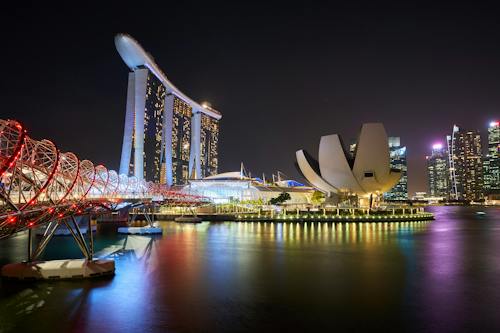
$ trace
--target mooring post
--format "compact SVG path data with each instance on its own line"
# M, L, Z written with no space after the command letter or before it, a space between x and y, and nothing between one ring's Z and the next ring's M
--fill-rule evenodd
M92 227L92 218L89 214L88 219L88 223L89 241L89 260L93 260L94 249L94 245Z
M32 260L32 229L30 228L28 228L28 249L27 247L28 255L28 262L31 262Z
M154 221L155 217L155 209L153 205L152 207L151 214L152 212L151 220L152 226L151 224L152 228L154 225L155 219Z

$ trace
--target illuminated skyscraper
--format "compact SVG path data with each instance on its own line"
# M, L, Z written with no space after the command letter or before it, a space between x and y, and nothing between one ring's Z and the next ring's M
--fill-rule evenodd
M434 144L432 147L432 151L430 156L426 156L427 164L428 178L429 192L431 196L438 197L443 197L448 198L450 194L449 183L449 177L448 155L447 151L442 144Z
M486 156L483 162L484 180L484 186L485 194L496 193L500 193L500 127L498 121L494 121L489 124L488 131L488 151Z
M171 141L172 175L172 184L179 184L190 177L190 169L189 169L191 145L191 130L193 113L190 105L174 95L170 95L168 100L173 99L171 113L172 111L172 126L168 129L171 133Z
M201 163L201 177L204 178L204 177L216 174L218 169L218 148L219 126L219 122L213 118L210 117L204 114L201 114L201 128L200 145L201 151L200 155ZM207 105L206 108L210 108Z
M161 182L161 167L165 162L163 138L163 122L165 97L166 89L156 77L151 72L147 72L147 78L144 117L144 160L143 164L144 170L144 178L158 183ZM129 172L131 171L129 167Z
M218 141L220 113L211 107L199 105L181 92L166 77L149 54L145 52L136 40L126 34L118 34L115 38L116 47L123 60L131 70L128 82L126 114L120 168L120 174L134 175L136 178L170 185L183 184L190 178L194 179L215 174L218 170Z
M452 199L463 200L479 200L483 199L483 169L480 132L472 130L463 130L454 125L452 135L447 136L447 140L449 156L450 184L450 193Z
M389 137L388 139L390 158L390 164L392 169L401 170L401 177L398 183L389 191L383 194L386 200L408 200L408 188L407 165L407 151L406 146L401 146L399 137Z

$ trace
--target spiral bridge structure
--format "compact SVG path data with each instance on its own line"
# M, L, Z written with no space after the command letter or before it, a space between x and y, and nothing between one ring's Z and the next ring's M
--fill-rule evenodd
M122 175L101 165L96 165L88 160L81 160L72 152L61 152L50 140L35 140L29 137L25 128L16 120L0 120L0 239L8 237L12 234L50 222L56 227L62 221L79 216L109 212L120 203L156 200L171 204L194 205L205 202L204 198L183 194L170 190L165 186Z

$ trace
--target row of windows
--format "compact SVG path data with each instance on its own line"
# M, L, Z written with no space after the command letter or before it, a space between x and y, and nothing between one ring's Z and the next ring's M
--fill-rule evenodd
M172 169L173 184L183 184L189 177L189 165L191 142L191 137L192 109L190 105L174 95L172 134L172 156L173 160Z
M144 119L144 178L156 182L161 182L161 171L164 158L163 153L164 149L163 134L163 119L166 90L162 83L153 75L149 72L147 80Z
M148 73L147 79L144 112L144 139L143 162L143 175L145 180L163 183L167 177L165 150L165 135L171 135L172 147L172 178L174 184L183 184L189 177L189 163L191 151L191 143L193 110L189 104L176 96L173 96L172 133L164 133L165 129L163 128L165 107L166 88L152 73ZM202 167L201 177L217 173L218 163L218 144L219 126L218 121L203 114L201 121L201 154L200 163ZM134 171L134 159L135 151L133 146L128 170L131 175ZM134 129L132 135L133 143L135 140L136 117L134 113Z
M219 123L217 120L210 117L206 115L202 114L201 117L201 134L200 141L201 155L200 157L201 161L202 175L203 177L211 175L217 174L218 170L218 147L219 127Z

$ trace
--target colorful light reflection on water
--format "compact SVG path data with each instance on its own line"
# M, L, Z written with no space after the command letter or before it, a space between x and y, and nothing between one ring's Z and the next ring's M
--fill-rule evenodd
M112 279L25 284L3 282L0 286L0 332L17 331L139 332L166 331L192 332L205 331L276 331L353 330L381 328L392 331L458 331L477 327L481 330L499 330L500 324L496 311L500 306L500 209L491 208L483 218L473 213L478 209L459 207L434 207L437 219L433 222L367 223L205 223L194 225L163 222L164 236L142 236L96 235L96 245L98 253L116 258L117 275ZM0 242L0 264L24 259L25 235ZM78 257L78 251L69 238L56 238L47 250L46 258Z

